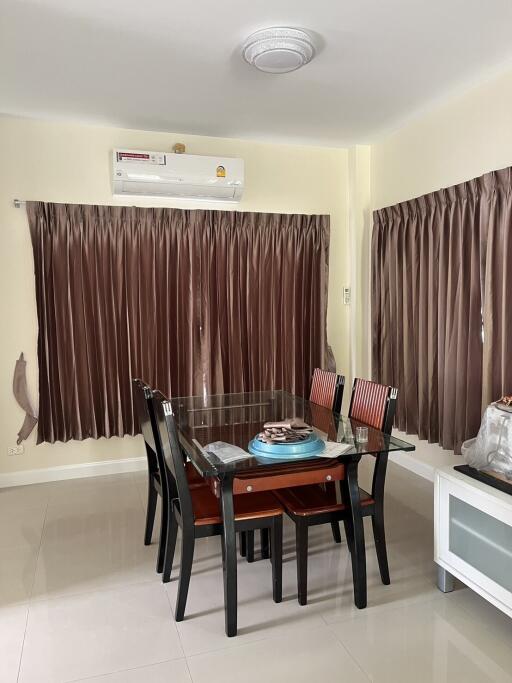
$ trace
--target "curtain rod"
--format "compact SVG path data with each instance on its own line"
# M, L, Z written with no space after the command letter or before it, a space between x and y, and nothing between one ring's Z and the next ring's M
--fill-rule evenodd
M21 208L26 205L26 201L24 200L14 199L13 202L15 208Z

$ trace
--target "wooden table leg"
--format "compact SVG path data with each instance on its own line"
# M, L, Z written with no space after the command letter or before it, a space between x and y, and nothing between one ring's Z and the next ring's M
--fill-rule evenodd
M237 635L237 572L236 539L234 517L233 490L233 478L227 475L222 478L221 485L221 498L223 521L223 545L224 559L223 566L224 588L225 623L225 631L227 636L230 637Z
M348 463L346 469L347 485L350 502L353 532L351 557L354 589L354 601L357 608L362 609L367 606L367 589L365 543L363 519L361 512L361 507L358 480L358 474L359 458L357 461Z

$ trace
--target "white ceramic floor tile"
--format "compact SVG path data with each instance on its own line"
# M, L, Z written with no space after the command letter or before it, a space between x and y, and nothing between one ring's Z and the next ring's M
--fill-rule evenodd
M143 546L143 525L139 519L144 514L141 508L132 515L122 515L120 520L115 518L116 513L100 512L93 514L59 519L53 528L51 519L45 527L45 533L39 554L32 599L47 598L115 587L120 587L144 581L154 582L157 551L157 545ZM130 518L133 524L127 523ZM46 531L52 529L47 536Z
M145 508L147 504L148 490L147 473L145 473L144 479L138 479L134 482L140 497L142 503Z
M112 509L101 508L97 509L83 510L70 509L67 505L48 506L45 521L42 544L47 546L51 544L60 545L69 544L98 546L109 540L114 540L121 536L142 544L144 536L145 513L139 501L127 505Z
M234 648L227 654L223 651L188 658L189 667L194 683L250 683L292 681L296 683L311 683L311 681L321 681L327 683L367 683L368 679L325 626L309 631L287 634L284 628L282 637L269 639Z
M90 593L31 604L24 646L19 682L56 683L100 675L184 657L178 635L172 619L166 594L161 586L144 584L120 590Z
M26 546L38 548L40 544L43 526L45 517L46 507L36 508L20 509L13 511L5 510L0 513L0 551L13 547Z
M22 545L6 549L0 550L0 611L3 606L7 606L25 602L30 599L36 570L36 563L39 548Z
M42 484L38 485L30 485L8 488L0 488L0 515L9 514L30 509L35 509L44 510L48 503L52 490L53 484Z
M130 475L133 481L137 482L135 483L146 482L147 480L147 470L146 463L144 463L144 466L140 469L131 473Z
M239 636L225 638L220 543L218 538L198 540L185 621L175 625L172 615L177 587L178 544L173 582L164 587L155 571L160 511L158 507L152 546L143 546L147 474L143 472L0 490L0 643L0 682L16 681L22 643L27 629L22 655L20 681L61 683L86 679L100 683L164 682L190 683L185 654L195 683L307 680L337 681L390 681L487 683L511 680L512 621L466 588L445 596L437 590L433 554L433 485L390 463L385 507L388 548L392 585L381 585L369 519L365 521L368 583L368 608L362 611L354 607L350 557L345 543L334 545L329 526L310 529L309 604L303 608L296 603L295 527L287 520L284 530L283 603L274 605L271 595L271 568L268 560L249 564L240 558L238 568L239 602L238 608ZM361 469L361 484L369 488L373 461L367 458Z
M181 659L129 670L92 678L80 679L80 683L192 683L185 658Z
M392 585L382 585L376 561L368 557L367 565L368 569L367 582L367 604L366 611L378 611L402 604L417 603L439 599L440 594L435 584L435 571L433 567L429 569L420 569L408 566L404 557L402 567L394 567L391 563L390 568ZM327 623L345 618L353 618L362 612L354 606L351 568L347 566L344 574L340 574L337 583L334 579L331 584L325 585L323 589L310 592L310 603L320 602L323 604L322 615ZM314 588L313 577L321 571L317 568L313 573L311 582Z
M318 607L322 616L327 622L344 618L351 618L361 612L354 606L351 562L349 552L343 537L343 544L335 544L332 539L330 527L318 527L310 530L310 549L308 565L308 608L313 606ZM406 601L419 601L437 598L440 594L435 585L435 569L431 554L423 549L410 553L408 549L393 541L388 542L388 554L392 583L388 586L382 585L370 526L366 526L367 583L368 587L368 609L380 609ZM284 543L285 553L283 591L285 596L296 596L297 591L294 540L289 537Z
M306 607L298 605L294 595L284 595L284 601L278 604L274 603L272 597L271 566L269 561L265 560L250 564L240 559L238 565L238 634L236 638L226 638L224 628L223 578L218 557L216 569L209 568L212 560L208 554L206 559L195 564L190 586L185 619L176 623L186 656L208 651L237 646L246 642L256 641L289 632L323 627L324 623L320 615L320 609L314 606ZM166 586L174 613L178 582L174 580Z
M512 681L512 651L509 644L499 638L490 630L483 628L477 618L471 619L445 595L440 600L390 609L376 613L369 611L350 621L343 621L330 625L338 638L375 683L394 683L413 680L417 683L451 683L458 680L467 683L503 683Z
M459 589L445 596L454 604L461 608L469 615L472 620L477 622L489 632L493 633L496 637L501 638L507 643L512 644L512 619L488 602L482 597L468 588L463 587L461 583Z
M145 514L137 494L132 491L129 499L117 498L117 506L101 505L96 509L91 505L75 508L67 502L48 506L33 592L34 599L38 599L126 585L154 579L157 549L157 543L147 547L143 545ZM105 494L110 495L111 485L102 485L99 489ZM87 488L84 484L81 489L84 495Z
M59 481L51 483L52 491L54 495L61 491L65 494L65 491L73 491L92 488L129 485L134 483L133 473L120 473L116 474L106 475L91 477L86 477Z
M49 502L50 506L69 506L72 510L95 511L99 509L119 509L131 505L141 505L138 487L128 475L119 475L119 479L108 476L80 479L54 483Z
M5 606L0 606L0 641L1 645L0 650L0 681L3 683L16 683L18 674L27 618L28 607L25 605L13 607Z

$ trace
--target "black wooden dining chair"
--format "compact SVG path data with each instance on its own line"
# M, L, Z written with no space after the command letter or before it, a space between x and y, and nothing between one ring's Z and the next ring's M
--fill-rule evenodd
M338 470L333 472L332 481L339 481L341 501L337 501L336 490L332 487L324 487L317 485L303 486L276 490L275 494L283 504L288 515L296 527L296 541L298 600L302 606L307 603L308 528L312 526L343 521L349 549L352 545L352 527L350 519L349 499L345 475L344 466L340 465ZM356 378L353 387L349 415L353 422L354 429L357 425L368 425L390 435L396 406L397 391L395 388ZM390 583L385 537L383 504L384 498L384 486L388 455L385 451L376 455L371 494L361 489L359 490L363 516L371 516L377 557L382 581L385 585Z
M343 399L345 381L345 377L334 372L324 370L316 367L313 373L310 390L309 401L312 405L312 411L317 405L336 413L340 413ZM254 552L254 533L249 532L241 536L240 554L246 558L248 562L253 562L255 557ZM327 433L330 429L332 416L324 411L320 411L316 426ZM270 554L269 539L267 530L262 530L260 534L261 554L262 559L268 558ZM341 543L341 534L338 522L333 521L331 525L333 538L336 543ZM322 485L329 490L335 495L335 482ZM325 425L320 424L323 420L327 421Z
M339 414L341 410L343 398L345 381L345 377L334 372L321 369L315 368L313 374L309 399L313 409L315 405L323 406L331 411ZM332 521L331 526L334 541L341 544L341 533L338 521ZM332 494L336 495L336 482L323 485ZM328 424L323 431L328 431Z
M398 390L393 387L367 380L357 378L354 380L348 416L352 419L390 435L392 431L396 409ZM384 584L389 585L390 581L385 535L384 516L384 492L388 458L388 452L383 452L375 455L371 494L363 493L368 498L364 510L364 516L371 516L376 551L381 579Z
M162 491L169 501L169 510L163 578L164 583L170 580L177 536L178 527L181 527L181 560L175 616L176 621L183 621L192 569L195 539L223 534L223 526L219 500L208 487L190 488L187 480L171 404L161 393L154 392L151 408L154 412L163 460ZM282 525L283 507L272 493L241 493L234 497L235 529L239 532L265 528L270 529L272 548L272 572L273 598L276 603L282 601Z
M151 544L158 497L162 495L161 481L154 436L154 427L151 423L146 404L147 399L151 396L151 390L139 378L132 381L133 389L135 410L144 441L148 472L148 488L144 542L145 546ZM163 566L164 548L165 539L162 538L163 520L161 520L161 527L160 544L157 563L157 571L161 571L161 566Z
M157 572L161 573L163 568L168 511L166 503L162 496L162 490L161 469L159 465L161 457L158 451L158 442L154 417L148 407L148 402L152 396L152 389L140 379L134 379L132 383L133 389L135 410L144 441L148 471L148 492L144 541L145 546L151 544L157 505L159 495L162 499L159 548L157 558ZM204 486L205 482L189 461L185 466L190 487Z

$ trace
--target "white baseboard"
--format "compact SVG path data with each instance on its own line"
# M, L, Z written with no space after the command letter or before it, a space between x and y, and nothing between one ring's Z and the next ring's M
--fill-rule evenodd
M465 463L461 456L455 455L453 451L444 449L437 444L431 444L424 440L420 440L417 435L408 435L397 430L394 430L393 435L403 440L411 443L415 446L415 450L411 452L397 451L389 454L389 459L392 461L422 477L433 482L435 481L435 475L438 469Z
M0 474L0 488L88 477L114 474L144 470L147 466L146 457L137 457L78 464L57 466L55 467ZM411 442L416 445L416 451L410 452L399 451L390 454L390 460L420 476L433 482L437 468L463 463L461 456L454 456L452 451L446 451L435 445L420 441L417 437L396 432L398 437Z
M412 456L410 452L397 451L389 454L389 460L399 465L415 474L433 482L434 482L436 469L432 466L416 459Z
M138 471L146 469L147 462L145 457L137 457L86 463L58 466L42 469L37 469L0 474L0 488L42 483L63 480L115 474Z

